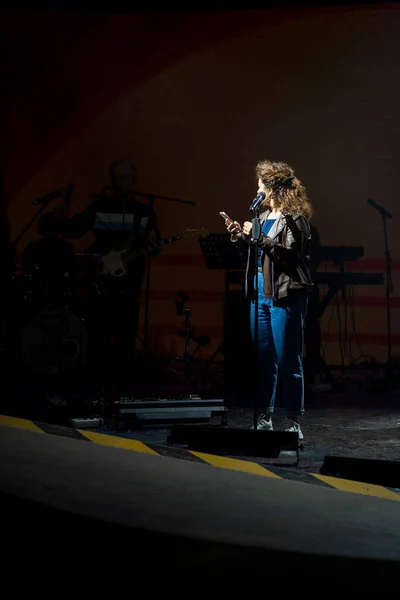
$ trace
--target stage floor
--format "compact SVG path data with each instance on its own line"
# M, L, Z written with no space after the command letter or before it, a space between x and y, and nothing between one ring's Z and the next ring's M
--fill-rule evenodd
M318 472L326 455L332 455L358 458L388 460L400 460L400 405L383 407L379 402L372 406L365 398L365 404L357 406L345 405L333 396L329 400L324 398L324 403L318 404L307 409L302 421L302 429L305 437L304 444L304 449L300 454L300 459L298 467L308 472ZM252 422L252 411L238 411L231 414L230 421L233 426L249 426ZM278 413L274 421L275 430L284 424L285 417Z
M400 387L393 382L388 382L382 370L355 369L344 372L340 370L332 372L338 382L335 390L327 391L308 391L306 398L305 414L302 419L302 429L305 437L304 450L300 452L300 460L297 468L309 472L318 472L326 455L383 460L400 460ZM233 427L248 428L252 426L253 412L251 405L247 408L228 406L228 426ZM131 431L125 434L144 441L165 444L169 432L168 428ZM284 412L278 401L276 413L273 417L274 429L279 430L284 425L285 419ZM266 464L290 465L294 461L288 458L270 459L264 458L260 461ZM173 394L173 389L166 384L161 390L161 395ZM248 457L251 461L256 457ZM215 399L222 396L214 395Z
M400 386L386 385L380 380L370 378L371 373L363 371L354 371L341 379L338 389L331 391L317 391L307 394L306 411L302 421L302 428L305 438L304 445L297 468L305 472L318 473L326 455L394 461L400 461ZM85 382L71 379L59 387L39 386L28 377L20 377L9 383L9 395L3 395L1 413L48 423L69 426L66 410L42 399L44 395L64 394L71 397L88 399L93 392ZM147 363L147 369L141 369L141 382L136 376L133 380L134 396L143 398L160 397L178 398L194 391L175 379L166 379L161 368L159 377L153 363ZM166 444L170 428L166 426L137 429L127 426L117 430L112 425L97 431L139 440L145 443ZM232 427L249 428L252 423L251 402L248 408L228 406L228 425ZM271 459L264 458L256 462L291 466L294 460L285 458ZM285 420L282 408L278 406L274 421L274 429L279 430ZM75 407L69 410L69 417L83 417L77 401ZM124 385L117 391L123 395L130 395L129 385ZM224 397L217 386L210 397L215 398ZM215 380L220 383L222 378L216 371ZM245 457L252 461L258 457Z
M302 421L302 429L305 437L304 448L300 453L300 458L297 468L312 473L318 473L326 455L383 460L400 460L400 403L383 406L382 399L373 403L370 397L364 396L364 404L353 406L343 402L344 398L338 398L333 394L324 397L319 404L308 407ZM96 431L115 435L120 435L152 444L167 444L167 437L170 431L167 426L142 429L130 429L124 430L107 427ZM252 423L252 410L231 407L228 411L228 423L229 427L249 428ZM286 456L275 459L240 456L241 459L256 460L260 463L283 466L293 466L293 459ZM274 428L278 430L284 425L285 417L279 408L274 419ZM212 421L218 424L219 418Z

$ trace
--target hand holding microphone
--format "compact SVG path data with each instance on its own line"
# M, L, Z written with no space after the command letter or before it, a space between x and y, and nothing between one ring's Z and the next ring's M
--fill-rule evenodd
M228 231L231 235L233 240L237 240L241 234L245 234L247 236L252 237L252 226L253 228L252 222L247 222L249 221L244 222L243 227L236 221L230 221L230 223L226 222Z
M246 235L251 237L252 233L252 226L253 228L252 222L246 221L243 226L243 233Z

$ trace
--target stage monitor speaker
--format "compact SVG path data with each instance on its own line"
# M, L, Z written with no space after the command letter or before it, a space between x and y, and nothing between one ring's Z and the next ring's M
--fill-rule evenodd
M323 465L320 469L321 474L334 477L389 487L396 488L400 488L400 461L391 461L372 459L363 459L346 457L330 456L325 456Z
M219 427L203 425L173 425L167 442L171 445L187 445L190 450L209 453L224 454L239 456L261 457L278 458L282 450L292 452L298 456L299 445L298 432L279 431L252 430L239 428Z

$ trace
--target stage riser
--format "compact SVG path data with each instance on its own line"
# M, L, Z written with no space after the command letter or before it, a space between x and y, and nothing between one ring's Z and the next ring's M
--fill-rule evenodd
M223 399L206 399L204 400L197 396L193 398L162 398L158 399L150 398L141 398L125 397L115 404L117 414L120 419L134 419L136 422L146 424L166 424L188 422L207 422L214 416L224 417L226 411Z
M172 444L186 444L190 450L201 451L209 453L218 453L236 456L252 456L277 458L283 450L298 453L299 445L298 434L293 432L266 431L237 428L204 426L177 425L172 428L168 442Z

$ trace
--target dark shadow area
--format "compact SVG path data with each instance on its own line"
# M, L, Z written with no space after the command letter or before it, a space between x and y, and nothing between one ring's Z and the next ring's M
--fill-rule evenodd
M275 581L283 582L288 576L307 583L307 596L320 597L319 589L310 589L310 579L317 577L319 581L329 583L330 589L341 589L345 583L355 585L360 592L382 591L398 584L399 562L361 560L274 551L270 552L260 548L236 546L190 539L124 527L60 511L6 494L1 494L0 498L9 523L14 522L6 531L5 540L7 547L2 566L10 577L17 577L19 590L30 590L33 581L41 581L58 592L119 593L132 592L139 585L153 591L173 585L169 592L184 592L189 596L210 593L210 586L218 585L226 592L264 592L267 574L273 572Z

